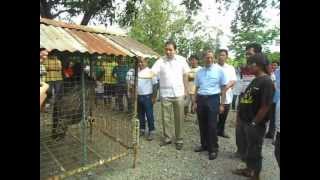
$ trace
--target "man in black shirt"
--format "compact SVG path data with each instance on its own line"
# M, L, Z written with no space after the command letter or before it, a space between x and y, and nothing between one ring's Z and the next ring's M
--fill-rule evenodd
M237 125L235 130L236 134L236 139L237 151L234 155L234 157L239 158L243 161L245 161L245 157L247 153L246 151L247 147L246 140L244 135L242 125L241 127L241 122L237 122ZM246 54L245 52L247 63L248 61L248 59L257 54L262 52L262 48L260 44L255 43L251 43L247 45L245 49L246 50ZM241 76L247 75L252 73L247 65L245 67L246 71L245 72L241 72ZM239 98L243 93L244 92L241 92ZM242 76L241 79L243 78Z
M249 85L241 96L239 106L239 111L237 115L237 123L239 123L241 127L240 127L243 137L247 137L244 139L246 146L246 150L245 161L248 168L242 169L238 169L232 172L243 176L250 177L250 180L259 180L259 176L262 166L262 149L263 141L266 129L266 123L268 120L268 112L272 104L274 91L272 81L268 75L267 72L268 61L265 55L260 53L248 58L248 63L249 67L256 77Z

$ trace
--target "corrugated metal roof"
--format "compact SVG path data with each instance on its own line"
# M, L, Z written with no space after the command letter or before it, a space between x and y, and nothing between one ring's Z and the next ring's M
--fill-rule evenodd
M100 29L96 29L84 26L76 25L43 18L40 18L40 47L43 47L49 50L53 50L75 52L79 52L83 53L87 52L91 54L95 53L102 54L112 54L117 56L120 55L134 57L132 56L154 57L156 58L160 56L151 49L144 45L127 36L115 35L106 31Z
M121 33L115 33L117 32L106 30L108 29L96 28L87 26L72 24L67 23L60 21L53 20L44 18L40 18L40 23L54 26L59 27L70 29L80 30L82 31L94 33L110 34L120 36L126 36L125 34Z
M133 53L138 56L148 57L153 58L158 58L159 56L159 54L155 52L150 48L139 42L127 36L125 37L122 36L106 35L108 38L122 46L128 49Z

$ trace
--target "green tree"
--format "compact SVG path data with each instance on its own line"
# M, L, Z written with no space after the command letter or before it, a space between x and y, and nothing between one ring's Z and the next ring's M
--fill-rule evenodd
M134 38L146 45L150 47L154 50L160 54L163 54L163 47L166 40L171 39L176 39L176 35L184 31L184 26L189 23L186 18L182 16L183 12L179 11L174 7L170 4L169 0L145 0L138 14L137 18L133 21L131 29L128 35Z
M96 19L101 23L107 25L107 23L113 23L116 19L115 15L116 13L116 7L115 0L40 0L40 15L45 18L53 19L59 16L64 12L68 18L79 16L80 14L84 14L82 20L80 24L83 25L87 25L91 19ZM126 5L124 10L124 14L129 18L126 19L134 18L137 12L137 7L141 2L143 0L122 0Z
M280 62L280 52L273 52L271 53L266 53L267 56L269 61L272 62Z
M261 27L260 29L248 29L245 31L240 31L238 32L233 36L231 42L233 43L228 47L232 50L235 51L236 57L237 58L243 58L244 56L244 50L245 46L249 43L255 42L261 44L262 46L270 44L275 38L279 36L280 32L280 28L276 28L265 30L264 31ZM262 50L265 51L269 51L266 47Z

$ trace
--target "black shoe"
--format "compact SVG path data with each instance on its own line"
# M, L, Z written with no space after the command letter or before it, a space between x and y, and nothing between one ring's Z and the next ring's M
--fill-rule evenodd
M201 147L203 146L200 146L196 148L195 147L194 152L199 152L206 151L208 149Z
M226 135L228 134L223 133L218 136L225 138L230 138L230 136Z
M176 144L176 148L177 150L181 150L183 148L183 144L179 143L181 144Z
M218 154L217 152L211 152L213 153L209 153L209 160L213 160L217 158Z
M274 136L270 133L267 133L265 137L266 138L273 139Z
M172 143L171 141L167 141L167 142L164 141L160 143L160 147L163 146L164 146L168 145Z
M150 131L148 136L147 139L148 141L152 141L154 139L155 133L154 131Z
M140 137L145 135L145 130L140 130L140 134L139 132Z

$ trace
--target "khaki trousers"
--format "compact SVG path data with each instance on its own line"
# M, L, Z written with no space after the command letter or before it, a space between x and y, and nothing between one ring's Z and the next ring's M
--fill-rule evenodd
M184 131L183 127L184 119L184 98L183 96L181 97L177 97L161 98L161 111L162 117L163 131L164 141L167 142L172 140L173 129L172 126L174 125L175 134L176 140L176 144L182 144L183 142L183 137Z

